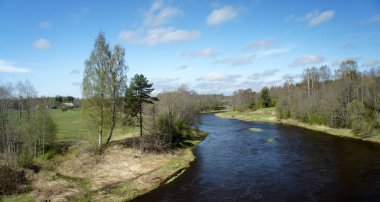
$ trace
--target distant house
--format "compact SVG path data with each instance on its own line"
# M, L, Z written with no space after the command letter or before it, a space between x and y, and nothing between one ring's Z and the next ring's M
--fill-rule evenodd
M73 103L69 102L67 103L63 103L61 104L65 107L67 107L71 109L75 107Z

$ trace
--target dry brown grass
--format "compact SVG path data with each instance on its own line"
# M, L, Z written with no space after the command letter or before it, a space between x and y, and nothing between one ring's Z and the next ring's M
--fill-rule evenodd
M28 176L31 180L33 189L32 195L38 201L74 201L80 199L83 201L125 201L154 189L188 166L190 162L194 160L191 148L181 149L158 153L142 153L133 146L133 135L123 139L118 138L103 150L101 154L85 144L76 145L70 148L66 154L57 156L53 160L43 163L41 172Z

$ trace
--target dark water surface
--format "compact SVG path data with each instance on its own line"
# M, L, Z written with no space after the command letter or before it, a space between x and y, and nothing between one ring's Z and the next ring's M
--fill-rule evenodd
M336 137L296 127L279 125L268 123L247 122L230 119L224 119L216 117L212 114L203 115L200 129L209 132L208 137L195 148L194 152L197 158L186 172L172 182L136 199L138 201L380 201L380 147L376 144ZM251 127L263 129L261 132L250 132ZM268 138L275 138L272 142L267 141Z

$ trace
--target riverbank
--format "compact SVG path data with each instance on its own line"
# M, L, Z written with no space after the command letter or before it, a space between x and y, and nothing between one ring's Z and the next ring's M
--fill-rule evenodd
M317 131L336 136L348 138L359 139L365 141L380 143L380 131L376 131L373 136L367 138L363 138L359 137L352 133L350 129L333 128L326 126L322 125L308 124L292 119L278 119L276 116L275 107L271 108L267 108L261 109L251 112L243 112L231 111L220 113L216 113L215 115L222 118L232 118L241 120L245 121L266 122L285 124L292 125L312 130Z
M110 144L106 146L101 153L86 140L90 131L85 127L80 110L75 109L64 112L60 110L50 110L49 112L57 125L57 148L50 157L36 158L35 170L29 169L23 169L27 182L27 193L4 196L0 196L0 201L78 201L125 201L146 193L169 181L186 169L195 158L192 151L195 145L205 138L205 133L195 130L194 138L185 140L184 148L178 148L162 152L145 152L141 154L138 146L139 137L138 128L117 129Z
M85 143L71 147L65 155L59 155L48 161L39 161L40 171L36 173L30 170L25 172L32 191L28 193L0 198L0 201L125 201L146 193L169 181L178 176L181 172L185 170L195 158L192 151L193 147L200 142L203 138L188 140L186 148L180 148L165 152L145 152L141 154L138 149L130 146L139 134L131 134L126 138L120 138L111 142L101 154L97 154Z

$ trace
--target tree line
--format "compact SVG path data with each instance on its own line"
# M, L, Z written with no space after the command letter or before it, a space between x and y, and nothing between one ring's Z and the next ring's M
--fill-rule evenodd
M328 66L306 68L303 72L301 80L295 83L292 77L285 77L285 81L283 85L269 88L264 87L258 94L250 89L240 89L234 92L231 98L231 103L233 110L238 111L255 110L259 108L271 107L275 106L278 118L283 119L291 118L312 124L318 124L325 125L336 128L347 128L351 129L353 133L361 137L367 137L373 135L373 132L380 127L380 67L371 69L367 71L360 71L357 62L353 60L348 60L342 62L338 68L333 72Z
M380 126L380 68L373 68L368 71L359 71L357 62L353 60L348 60L341 63L339 67L334 73L326 66L308 68L304 70L302 80L295 84L289 77L282 87L272 88L271 92L277 96L277 110L279 118L292 118L306 122L327 125L331 127L350 128L357 136L366 137L372 135L373 131Z
M56 128L55 124L48 114L45 99L37 99L37 93L31 84L27 81L23 82L18 82L17 84L9 83L0 85L0 153L5 165L12 167L23 166L27 167L32 165L34 157L45 153L53 143L56 137Z
M245 111L249 110L254 111L258 109L259 108L265 108L272 107L276 105L276 101L271 95L271 91L268 87L264 87L259 93L255 92L250 89L240 89L236 91L234 91L232 96L230 97L230 101L225 103L230 103L233 110L242 112Z

